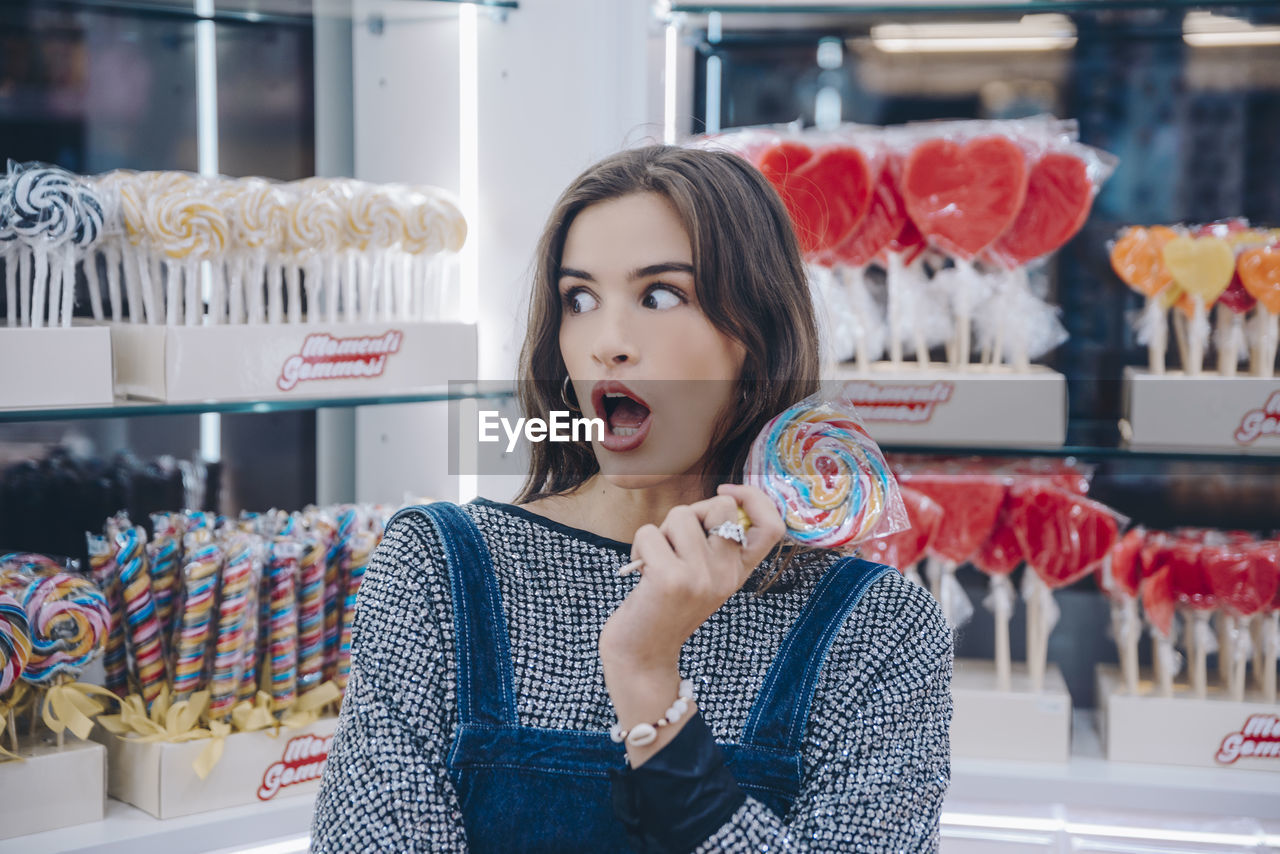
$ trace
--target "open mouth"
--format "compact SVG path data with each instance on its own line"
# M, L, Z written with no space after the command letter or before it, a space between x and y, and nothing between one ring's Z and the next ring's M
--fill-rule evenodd
M596 414L605 421L606 430L603 442L605 448L612 451L627 451L637 447L645 440L651 421L651 411L645 401L622 383L615 381L601 381L593 389L593 401Z

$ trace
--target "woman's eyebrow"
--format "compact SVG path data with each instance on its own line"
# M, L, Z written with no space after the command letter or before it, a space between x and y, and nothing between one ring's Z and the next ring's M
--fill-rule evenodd
M691 264L671 261L653 264L634 270L628 274L628 280L632 281L664 273L679 272L694 275L694 269ZM590 273L575 268L561 267L558 271L558 279L575 278L590 282L596 281Z

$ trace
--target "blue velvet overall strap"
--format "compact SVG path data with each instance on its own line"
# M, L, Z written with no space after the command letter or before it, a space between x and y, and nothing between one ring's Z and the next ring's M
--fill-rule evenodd
M848 615L868 588L885 574L894 569L849 556L837 562L824 572L793 627L784 640L766 676L744 726L741 742L771 753L791 754L800 751L810 706L830 644L843 625Z
M513 669L501 599L488 550L479 531L466 513L453 503L439 502L402 509L393 519L407 513L421 513L434 524L446 553L454 611L454 625L458 660L457 689L459 720L462 725L516 726Z

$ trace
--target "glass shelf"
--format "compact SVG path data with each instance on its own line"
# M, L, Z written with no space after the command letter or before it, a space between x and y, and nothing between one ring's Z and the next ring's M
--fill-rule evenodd
M216 413L266 413L366 406L439 402L469 399L504 399L513 396L512 390L485 390L474 384L454 384L447 388L429 390L419 394L330 398L284 398L256 401L214 401L178 403L126 400L118 400L111 405L68 407L0 409L0 423L66 420Z
M936 0L922 0L918 2L853 2L833 0L833 2L805 2L801 3L769 2L704 3L672 2L666 7L671 14L707 15L716 13L728 15L902 15L1011 14L1074 13L1151 9L1185 9L1218 10L1275 7L1275 0L1046 0L1039 2L1032 0L989 0L966 0L962 2L940 2Z
M351 18L352 3L347 0L217 0L211 3L212 11L197 13L195 2L180 2L176 0L40 0L39 7L75 11L115 12L184 21L210 20L221 23L256 24L307 24L317 17ZM519 8L518 0L414 0L420 6L442 8L469 5L496 10L513 10ZM0 16L7 10L21 11L36 5L15 0L0 0Z
M1085 461L1105 461L1116 460L1159 463L1182 462L1275 465L1280 463L1280 449L1270 452L1235 453L1228 450L1131 448L1125 446L1069 445L1055 447L1037 446L997 447L884 444L881 449L890 454L935 456L1004 457L1036 457L1075 458Z

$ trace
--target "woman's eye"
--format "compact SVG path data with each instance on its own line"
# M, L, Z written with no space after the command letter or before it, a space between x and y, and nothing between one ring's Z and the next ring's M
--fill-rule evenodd
M592 310L597 307L597 303L594 297L589 292L582 290L575 290L566 295L565 300L567 306L570 312L576 314Z
M662 310L673 308L685 302L683 296L669 288L660 286L652 289L644 296L643 305L647 308Z

